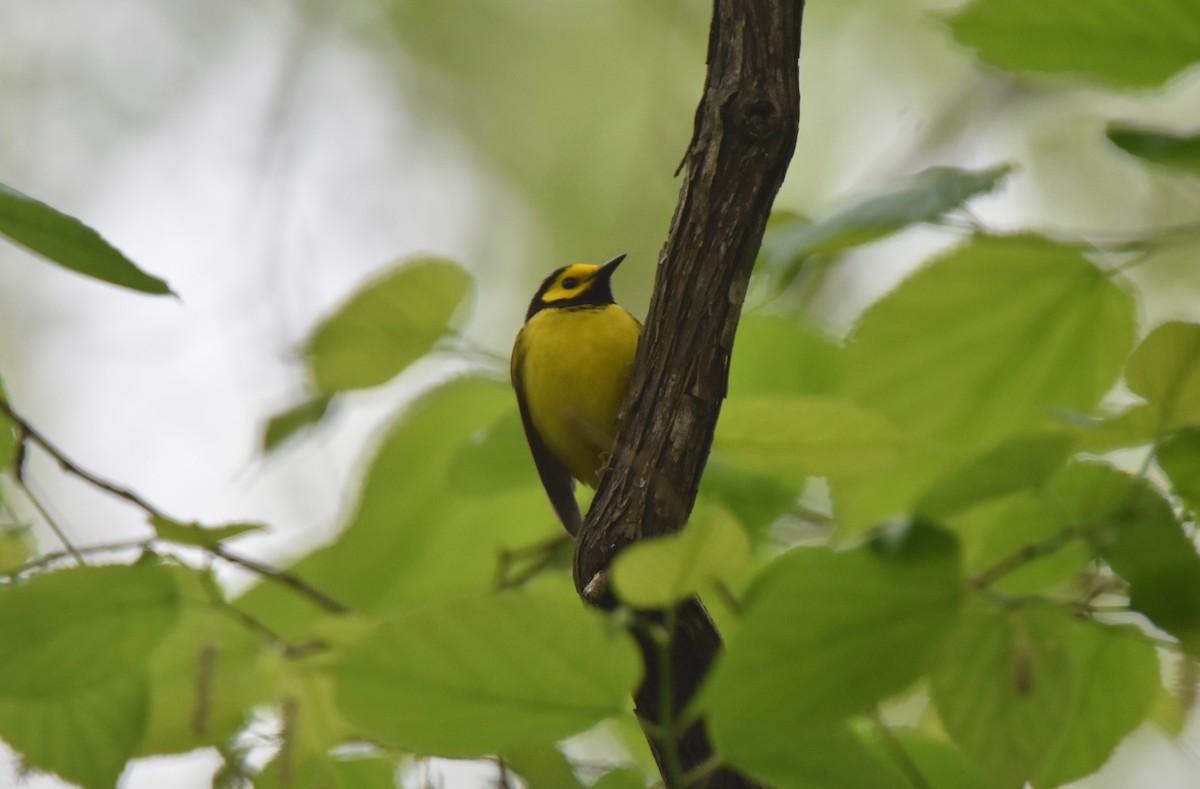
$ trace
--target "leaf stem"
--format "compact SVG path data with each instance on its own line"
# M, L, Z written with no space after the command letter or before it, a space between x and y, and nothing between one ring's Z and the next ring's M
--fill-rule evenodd
M1077 536L1076 529L1067 528L1042 541L1027 544L976 575L968 580L974 589L984 589L1010 573L1039 558L1055 553Z

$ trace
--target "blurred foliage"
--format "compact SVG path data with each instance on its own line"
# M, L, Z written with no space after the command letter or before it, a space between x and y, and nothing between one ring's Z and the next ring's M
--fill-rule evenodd
M1158 667L1167 656L1194 680L1200 649L1200 557L1193 537L1200 490L1200 323L1139 319L1147 278L1172 253L1195 262L1200 225L1125 227L1121 237L989 224L981 207L1038 183L1038 155L998 157L1010 166L929 168L916 148L904 179L880 170L848 196L773 220L730 365L730 391L693 522L681 534L633 547L614 566L614 588L626 605L658 606L697 592L721 601L727 648L698 704L725 759L770 785L854 789L1058 786L1095 772L1143 720L1179 723L1195 701L1194 688L1175 695ZM642 672L623 617L587 611L575 600L554 521L526 452L503 367L462 335L468 293L480 294L473 315L499 306L521 314L493 271L428 257L403 263L365 284L314 328L304 346L310 391L266 428L264 452L281 445L357 390L382 386L426 358L444 361L374 440L341 533L279 568L240 556L225 544L259 527L241 522L211 528L165 516L134 493L99 481L4 419L0 457L14 494L33 496L12 461L18 450L48 451L67 471L145 510L154 531L143 540L38 553L14 517L0 536L0 737L30 765L86 787L112 787L130 759L219 746L227 782L262 787L394 786L399 766L427 756L500 756L532 785L638 786L646 773L643 754L618 754L597 766L561 741L607 720L631 726L629 697ZM389 55L399 85L428 112L424 119L467 143L502 195L515 195L543 234L526 243L537 260L601 259L623 249L649 261L661 242L677 189L671 174L686 145L702 73L707 6L698 2L587 2L552 8L527 0L459 8L425 0L379 6L379 24L356 32ZM871 25L890 18L973 49L990 68L981 72L958 48L963 83L1070 106L1083 86L1168 92L1200 58L1199 0L1096 1L1084 12L1070 0L978 0L930 22L915 3L813 5L815 57L834 57L819 38L836 15ZM1110 127L1143 122L1138 103L1092 104L1096 156L1171 177L1144 175L1145 204L1196 202L1193 139ZM40 241L0 228L53 260L101 281L158 287L113 258L96 232L50 207L9 194L9 220L32 217ZM880 250L926 232L939 239L839 337L819 322L820 277L890 262ZM947 154L990 119L968 101L929 123ZM259 583L232 597L211 570L219 562L254 572ZM807 61L805 84L841 79L827 60ZM1074 179L1085 192L1103 174L1072 161ZM130 564L84 565L123 547ZM245 765L250 740L265 757ZM671 647L668 630L647 639Z

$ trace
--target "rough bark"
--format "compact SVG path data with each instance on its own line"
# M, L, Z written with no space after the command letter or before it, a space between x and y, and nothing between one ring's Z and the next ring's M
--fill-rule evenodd
M803 0L715 0L704 92L696 113L694 135L683 163L685 178L669 235L660 256L655 287L611 465L600 486L575 548L575 581L582 596L592 604L611 606L606 569L617 552L640 539L671 534L683 526L692 508L727 385L729 359L745 293L771 207L794 151L799 117L798 63ZM656 669L659 646L647 633L674 618L670 697L676 712L688 704L720 648L720 636L703 606L693 598L672 613L644 612L638 637L646 657L647 675L635 698L640 718L651 723L662 722L660 672ZM713 752L701 720L679 739L678 746L685 772L709 761ZM705 786L736 787L756 784L725 768L703 780ZM665 744L647 728L649 741L662 768Z

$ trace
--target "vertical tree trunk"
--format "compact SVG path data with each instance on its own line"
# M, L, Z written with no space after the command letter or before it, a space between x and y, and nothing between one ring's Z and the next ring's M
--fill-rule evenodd
M798 60L804 0L715 0L704 92L696 113L694 135L684 161L685 177L675 215L659 263L654 292L611 466L603 479L576 545L575 584L585 600L598 605L612 605L605 572L616 553L636 540L670 534L683 526L692 508L727 385L729 359L744 297L772 204L794 152L799 116ZM720 636L699 600L692 599L672 612L646 612L638 634L648 671L636 698L639 716L652 723L662 722L664 693L657 659L660 645L647 633L673 621L669 697L675 713L688 704L720 648ZM713 753L701 720L675 742L685 772L709 761ZM729 769L710 774L703 785L730 787L755 785ZM650 726L650 742L662 769L664 744Z

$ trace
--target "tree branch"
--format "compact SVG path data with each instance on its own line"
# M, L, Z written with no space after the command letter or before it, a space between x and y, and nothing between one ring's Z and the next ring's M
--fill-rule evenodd
M692 508L727 385L728 363L743 301L771 207L794 151L799 117L798 61L804 0L715 0L704 92L696 113L694 136L684 160L685 178L669 235L662 251L653 295L611 467L601 483L575 549L575 583L581 595L592 604L613 606L603 575L616 553L637 540L680 530ZM639 715L660 731L663 718L676 716L690 701L720 647L720 636L699 600L690 600L671 615L676 624L669 678L675 710L661 711L654 643L641 638L648 674L636 697ZM701 722L689 729L678 744L685 772L708 762L713 752ZM749 786L753 783L726 769L709 776L706 786ZM663 750L651 735L651 745L661 762ZM645 616L660 623L667 619L659 611Z

